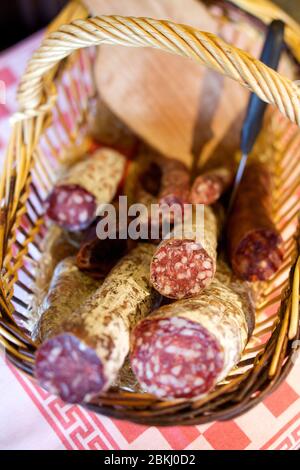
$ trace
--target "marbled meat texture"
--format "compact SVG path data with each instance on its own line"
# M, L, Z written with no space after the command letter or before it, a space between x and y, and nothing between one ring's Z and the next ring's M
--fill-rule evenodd
M185 226L185 233L179 238L173 237L162 241L155 252L151 263L150 272L150 277L152 285L160 294L173 299L179 299L191 297L197 295L206 287L210 284L215 274L216 266L218 229L218 221L216 216L213 211L209 206L204 206L204 218L203 235L202 244L197 238L197 234L201 228L196 226L192 220L190 228Z

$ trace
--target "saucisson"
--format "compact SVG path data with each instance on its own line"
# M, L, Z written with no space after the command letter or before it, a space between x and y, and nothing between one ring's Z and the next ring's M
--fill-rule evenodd
M173 237L162 241L155 252L150 267L150 279L153 286L160 294L173 299L180 299L190 297L199 294L203 289L209 285L215 275L217 251L218 225L217 219L213 211L210 207L204 206L204 225L203 229L204 235L202 243L196 241L197 225L191 224L190 228L184 227L189 236L184 236L180 238Z
M55 187L47 200L47 214L50 219L62 227L70 231L76 231L85 229L91 224L96 215L97 207L101 204L111 203L116 193L124 172L126 160L124 156L113 150L106 148L97 151L93 154L73 165L66 173Z
M147 224L149 237L155 243L160 242L162 238L162 226L164 221L171 229L175 222L175 218L180 216L184 211L184 204L188 203L190 187L190 177L188 168L181 162L177 160L163 156L151 149L145 146L141 151L137 159L132 166L126 185L127 191L131 203L136 203L143 204L147 209L144 214L140 217L140 223L143 227ZM150 211L154 204L157 206L156 211ZM170 210L171 205L180 211Z
M190 202L194 204L205 204L210 205L216 202L228 188L232 181L232 171L228 168L224 167L220 167L206 172L198 176L195 180L192 186L190 194Z
M155 298L155 294L151 289L149 281L149 267L154 248L151 244L140 244L119 262L107 277L102 285L62 326L62 332L44 343L39 349L36 356L36 375L40 384L49 391L58 395L66 402L81 402L102 391L106 390L114 381L128 354L130 346L130 330L140 319L150 312L151 305Z
M189 202L190 180L190 173L188 167L177 159L167 157L146 146L141 148L140 153L136 161L135 177L136 183L135 185L137 190L136 199L140 200L139 194L141 190L149 195L156 198L160 205L166 204L170 207L173 203L182 205Z
M133 331L132 337L131 358L132 369L137 377L142 388L162 399L184 398L205 395L219 382L225 378L230 371L238 362L254 327L254 309L249 287L245 283L233 279L228 271L220 276L217 274L211 285L199 295L190 299L181 300L160 308L138 324Z
M162 172L161 186L158 198L159 198L159 203L162 207L165 203L168 207L174 204L178 204L182 206L189 201L190 181L190 176L188 168L181 162L175 159L167 158L160 158L160 164Z
M99 282L96 282L77 268L75 257L69 257L60 262L56 267L50 284L48 293L44 299L39 309L38 338L42 342L55 335L61 331L61 326L68 318L99 286Z
M282 245L282 241L281 237L273 223L270 213L272 205L271 197L272 187L272 176L266 164L258 161L253 161L248 164L237 194L228 222L227 238L229 255L232 267L235 273L243 279L250 281L263 281L269 279L279 268L283 260Z

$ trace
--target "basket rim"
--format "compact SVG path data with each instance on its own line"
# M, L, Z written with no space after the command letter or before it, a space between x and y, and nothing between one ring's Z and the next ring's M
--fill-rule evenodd
M47 76L59 62L67 57L76 50L90 46L105 44L132 47L149 47L189 58L234 80L256 94L264 101L275 106L293 122L300 124L300 96L299 89L292 81L271 69L252 56L233 45L227 43L214 34L201 31L193 27L165 20L154 20L149 18L127 17L111 15L106 15L74 20L69 24L61 26L56 32L51 32L44 40L38 50L34 53L20 82L18 93L18 99L20 106L20 112L14 115L13 120L27 119L51 111L55 98L55 92L52 81L47 80Z

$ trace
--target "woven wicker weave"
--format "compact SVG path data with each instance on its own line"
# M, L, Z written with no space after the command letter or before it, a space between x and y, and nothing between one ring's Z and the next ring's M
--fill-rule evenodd
M246 53L227 44L216 36L182 25L144 18L102 17L88 19L86 10L77 2L71 2L51 27L52 31L32 58L20 85L18 96L20 110L13 118L12 133L0 182L1 205L0 214L0 261L2 269L0 303L0 342L5 348L10 361L31 376L33 371L35 344L27 337L28 306L45 231L43 223L43 201L53 186L60 165L78 150L82 151L88 144L89 137L85 135L89 106L95 94L92 72L95 50L92 46L103 44L119 44L130 47L152 47L190 58L229 77L255 93L266 102L276 105L282 113L300 126L300 93L296 84L273 71ZM142 423L157 425L199 424L215 420L230 419L250 409L281 383L293 365L299 332L299 247L291 229L285 243L285 261L281 270L272 280L265 284L257 310L257 324L252 341L247 348L240 363L223 384L217 387L207 398L189 400L161 401L149 395L119 391L106 393L87 405L93 411ZM278 134L286 136L284 158L278 158L274 216L283 231L293 226L299 209L298 198L292 199L300 189L297 174L297 156L293 149L300 147L300 135L294 125L291 133L288 119L276 119ZM235 4L267 23L273 18L282 18L287 23L286 41L297 60L299 56L300 27L269 1L235 0ZM263 315L265 308L277 310L267 317ZM288 191L284 185L288 175L289 179Z

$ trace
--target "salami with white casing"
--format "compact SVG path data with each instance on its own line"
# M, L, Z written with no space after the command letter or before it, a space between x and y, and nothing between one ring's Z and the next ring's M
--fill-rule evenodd
M116 194L119 185L122 179L125 170L126 160L124 156L115 150L104 148L85 158L69 168L67 172L57 184L50 195L47 202L47 214L50 219L62 227L70 231L75 231L82 230L89 226L96 216L97 207L102 204L110 203Z
M69 317L73 312L77 310L84 301L98 288L100 283L92 279L77 268L75 257L69 257L60 262L56 267L50 284L48 293L44 299L39 309L40 320L38 326L38 335L41 342L46 340L61 332L62 325Z
M204 206L204 213L203 238L201 243L197 240L197 236L202 227L198 227L193 218L191 221L191 226L185 228L184 234L179 238L174 237L162 241L155 252L150 267L150 277L152 285L160 294L173 299L179 299L186 298L197 295L206 287L210 284L215 274L216 269L218 226L217 218L213 211L210 207Z
M64 332L44 343L39 349L36 356L36 375L40 385L52 393L59 395L66 402L82 402L96 394L106 390L115 380L129 352L130 346L130 331L135 324L149 313L156 296L149 283L149 265L155 248L150 244L140 244L119 262L107 277L102 285L63 325Z
M211 285L199 295L190 299L181 300L160 308L138 324L133 331L131 353L131 366L142 388L149 393L153 394L162 399L187 398L203 395L207 393L219 382L223 380L238 362L254 327L254 308L249 286L245 283L232 278L230 271L221 267Z
M224 167L216 168L203 173L196 178L192 186L190 193L190 199L191 203L196 204L205 204L209 205L215 203L223 194L227 190L231 183L233 179L233 173L230 168Z

